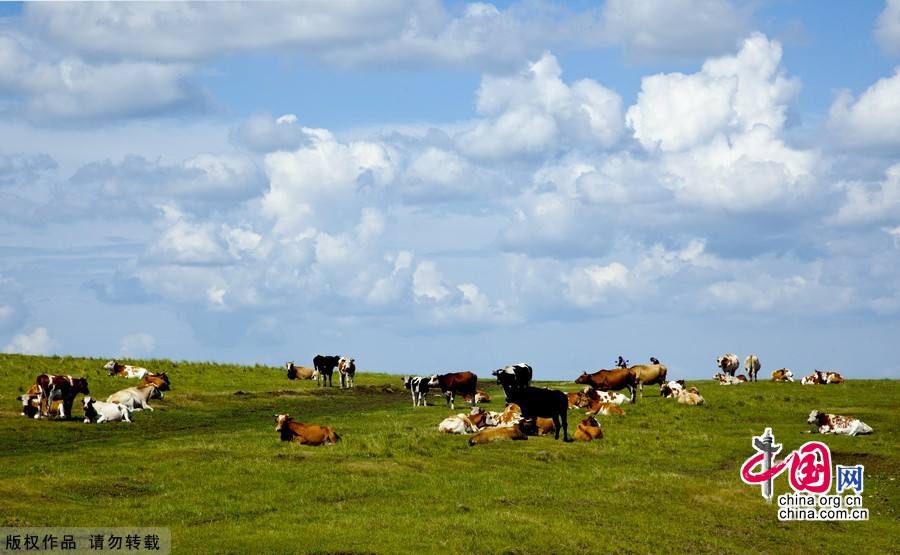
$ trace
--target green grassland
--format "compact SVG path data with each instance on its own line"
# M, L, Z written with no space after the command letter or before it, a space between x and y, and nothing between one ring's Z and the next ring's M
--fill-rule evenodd
M465 437L439 434L435 426L451 412L435 397L436 406L414 409L397 376L360 371L355 391L316 388L315 382L290 382L278 368L148 360L135 362L152 370L168 371L174 386L164 399L151 402L157 411L136 413L134 424L86 424L22 418L16 397L42 372L88 376L93 396L101 399L135 381L106 376L100 359L3 355L0 366L0 526L169 526L176 553L285 553L289 552L462 553L701 552L732 553L898 553L900 530L900 381L853 381L837 386L762 383L729 387L696 381L708 405L694 408L659 398L654 387L622 417L602 417L605 440L568 444L545 437L469 448ZM738 467L751 452L751 437L767 426L772 426L777 440L790 450L815 437L827 442L837 463L866 465L864 503L870 510L869 522L778 523L774 506L764 504L758 489L740 482ZM344 439L339 445L314 448L279 442L272 415L286 411L300 421L332 425ZM871 437L806 436L806 415L813 409L857 416L876 429ZM502 392L485 378L483 382L495 400L488 406L502 410ZM583 416L580 410L569 412L570 432ZM569 381L544 384L570 391L578 387ZM788 491L784 475L776 481L776 494Z

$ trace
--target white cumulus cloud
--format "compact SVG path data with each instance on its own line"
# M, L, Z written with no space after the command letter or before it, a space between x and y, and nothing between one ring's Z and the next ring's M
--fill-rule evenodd
M52 350L58 346L55 340L51 338L46 328L37 326L31 334L17 334L4 349L6 353L13 353L35 355L44 355L51 354Z

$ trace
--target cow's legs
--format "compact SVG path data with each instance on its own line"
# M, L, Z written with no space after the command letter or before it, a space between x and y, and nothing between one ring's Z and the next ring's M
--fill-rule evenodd
M636 403L636 388L633 386L629 386L628 388L630 392L631 396L631 402L632 404Z
M567 412L562 412L560 418L562 423L563 431L563 442L569 442L574 441L568 437L567 428ZM558 438L558 426L557 428L557 440Z
M560 418L558 414L556 414L552 416L552 418L555 429L555 440L559 440L560 428Z

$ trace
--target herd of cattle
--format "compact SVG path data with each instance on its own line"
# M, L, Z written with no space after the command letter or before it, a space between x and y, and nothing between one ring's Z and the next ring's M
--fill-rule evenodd
M75 398L80 394L84 396L82 402L86 423L96 423L122 421L130 422L133 411L153 410L148 402L153 399L162 399L165 391L170 390L170 381L166 372L155 374L142 367L121 364L117 361L111 360L103 367L109 371L109 376L140 379L140 383L136 386L123 389L109 396L105 402L90 397L87 378L74 378L69 375L54 375L42 374L37 377L34 384L22 395L17 398L22 404L22 415L38 419L53 415L63 419L70 418Z
M439 389L449 409L454 410L457 395L472 405L470 412L449 416L438 424L438 431L453 434L473 434L468 445L476 445L504 439L521 440L529 436L551 434L569 443L568 410L586 408L585 417L577 426L573 436L575 440L590 441L604 437L597 416L624 416L623 403L636 403L639 393L642 398L644 385L659 385L659 395L682 404L696 406L705 402L696 387L687 387L684 380L668 380L667 367L651 356L649 364L631 365L620 356L614 369L584 372L574 381L584 389L570 393L532 386L533 368L524 362L495 370L492 375L504 390L506 405L502 412L488 411L479 405L490 401L489 395L478 388L478 377L469 371L427 376L404 376L401 383L412 395L413 407L426 406L430 389ZM139 385L120 390L101 402L90 397L87 379L41 374L27 392L18 398L22 403L22 415L36 418L49 417L70 418L76 395L83 394L84 423L130 422L134 411L153 410L148 401L161 398L171 385L166 373L155 374L144 368L126 365L112 359L104 367L113 376L140 380ZM341 388L353 389L356 370L355 360L349 357L316 355L313 360L313 368L297 366L292 361L285 364L288 379L315 379L319 387L331 387L334 370L339 371ZM277 414L275 429L282 440L311 445L340 442L340 436L330 427L297 422L289 414ZM717 357L716 364L720 371L714 377L722 386L756 381L761 365L756 355L748 355L743 363L747 376L735 376L740 362L734 353ZM871 433L872 428L854 418L812 411L808 420L816 432L852 435ZM805 385L844 383L838 372L816 370L800 382ZM782 367L770 375L773 382L794 382L793 372Z

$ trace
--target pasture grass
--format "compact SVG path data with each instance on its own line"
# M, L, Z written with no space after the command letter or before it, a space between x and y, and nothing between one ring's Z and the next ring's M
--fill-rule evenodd
M814 553L897 553L900 536L900 434L900 382L860 380L837 386L761 383L724 387L705 381L695 382L708 404L693 408L657 397L655 386L622 417L600 417L606 439L590 443L565 444L546 437L469 448L465 437L438 434L437 422L452 413L437 397L434 406L414 408L397 375L359 372L355 391L316 388L315 381L290 382L281 368L156 360L134 361L154 371L169 371L173 389L148 412L136 413L134 424L83 425L79 419L66 422L23 419L16 399L40 373L85 375L93 396L100 399L136 381L107 376L100 359L0 355L0 526L170 526L175 553L570 553L593 552ZM750 452L751 437L768 425L788 451L815 437L827 442L837 463L866 465L864 503L870 511L870 521L837 523L777 522L775 506L764 504L757 487L743 485L737 471ZM279 442L273 414L291 413L299 421L332 425L344 439L339 445L314 448ZM859 417L876 430L870 437L806 436L806 415L813 409ZM480 384L494 397L488 408L502 410L502 390L484 378ZM569 411L570 434L582 417L582 411ZM575 383L547 382L548 386L573 392ZM784 475L776 481L776 495L788 491ZM80 397L74 413L81 418Z

